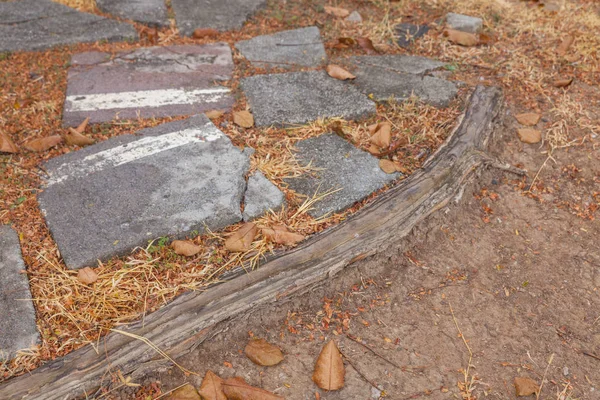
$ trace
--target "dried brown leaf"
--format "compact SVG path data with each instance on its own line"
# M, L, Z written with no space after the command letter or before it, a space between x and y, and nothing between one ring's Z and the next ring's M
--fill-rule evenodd
M317 360L312 378L316 385L320 388L326 390L340 390L344 385L345 368L343 363L342 356L333 340L330 340L323 348Z
M289 232L286 226L282 225L275 225L271 228L263 228L262 233L266 238L275 243L291 246L296 244L300 242L305 239L305 236L297 233Z
M390 160L386 159L383 159L379 160L379 168L387 174L391 174L396 172L397 170L396 164Z
M52 136L36 139L31 140L22 145L27 149L34 152L40 152L45 151L57 145L63 141L63 138L59 135Z
M370 139L373 144L381 148L388 148L391 142L391 124L388 122L384 122L379 124L379 126L377 130Z
M339 44L341 44L349 47L351 46L355 46L357 43L358 42L354 39L349 37L341 37L337 39Z
M527 128L523 128L517 130L518 135L520 140L524 143L533 144L538 143L542 140L542 135L540 131L535 129Z
M280 400L284 398L260 388L255 387L248 385L241 377L235 377L225 380L223 383L223 390L228 400Z
M220 110L211 110L209 111L208 111L204 114L210 119L216 119L224 115L224 111Z
M215 29L207 28L198 28L192 32L192 37L196 39L206 38L210 38L215 37L219 35L219 31Z
M355 78L357 77L351 73L343 68L337 65L333 64L329 64L326 68L327 73L333 78L340 80L356 79Z
M375 48L372 42L369 38L364 37L360 37L356 39L356 40L359 46L368 54L378 54L378 52Z
M328 14L338 17L343 18L347 17L350 13L350 11L346 9L337 7L328 6L324 6L324 11Z
M514 379L514 383L516 394L516 396L528 396L536 394L539 389L539 386L533 379L525 377L517 377Z
M537 124L541 118L541 115L538 113L523 113L515 115L515 119L522 125L527 126L533 126Z
M202 249L202 247L197 245L190 241L186 240L176 240L171 243L171 247L172 247L176 254L183 255L189 257L198 254Z
M254 126L254 120L253 115L249 112L245 110L241 110L243 111L238 111L233 113L233 119L234 123L241 127L246 128L250 128Z
M208 370L205 375L199 390L200 394L204 400L227 400L222 385L224 380L215 374L210 370Z
M567 35L562 41L560 45L558 46L557 51L556 51L559 56L564 56L573 43L574 43L575 37L571 35Z
M276 365L283 361L284 357L280 349L276 346L267 342L263 339L250 339L244 350L247 357L256 364L263 366L271 366Z
M12 142L10 138L6 133L2 132L0 132L0 153L18 153L19 151L18 147Z
M88 285L93 283L98 280L98 275L92 268L88 267L83 267L85 268L79 269L77 275L77 279L82 283Z
M67 144L70 145L84 146L89 145L94 143L93 139L87 137L75 129L69 128L67 133L64 135L64 139Z
M257 226L253 223L245 223L225 241L225 246L227 250L234 252L244 252L249 250L253 241L256 236L258 232Z
M552 83L554 87L561 88L566 87L570 85L573 81L573 78L568 78L564 79L560 79L556 80Z
M167 396L166 400L202 400L200 396L196 390L192 385L188 383L183 386L172 392Z
M446 35L450 41L459 45L467 47L476 46L479 42L479 38L474 34L466 32L456 30L452 29L447 29L444 33L445 37Z
M372 143L368 150L370 154L376 155L380 154L380 152L379 147L373 144Z
M81 134L83 133L89 122L89 118L88 116L76 129L75 127L75 131Z

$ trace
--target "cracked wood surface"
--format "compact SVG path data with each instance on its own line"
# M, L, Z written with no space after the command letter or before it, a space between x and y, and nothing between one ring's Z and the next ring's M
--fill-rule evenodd
M486 153L488 142L503 109L503 98L500 89L478 86L472 95L461 123L450 138L421 169L343 223L312 238L302 245L268 262L258 269L247 274L239 270L227 275L229 280L202 292L185 293L168 305L146 317L144 321L119 329L148 340L174 358L184 355L210 335L211 328L223 321L288 296L308 290L313 285L335 274L353 262L376 253L391 241L396 241L407 235L415 225L450 201L475 169L490 163L491 158ZM10 380L0 385L0 398L15 399L67 399L92 393L99 387L109 383L110 376L118 371L134 379L169 363L146 344L134 337L112 332L100 341L97 349L89 345L42 366L28 374Z

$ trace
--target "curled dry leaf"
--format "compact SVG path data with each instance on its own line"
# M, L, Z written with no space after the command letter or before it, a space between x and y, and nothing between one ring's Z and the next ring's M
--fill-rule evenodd
M258 233L258 227L253 223L245 223L236 231L225 241L225 246L227 250L234 252L244 252L249 250L253 241Z
M528 396L536 394L539 389L539 386L533 379L525 377L517 377L514 379L514 383L516 394L516 396Z
M367 151L373 155L379 155L380 153L379 147L373 144L372 143Z
M479 44L479 38L474 34L466 32L456 30L452 29L447 29L443 32L445 36L449 38L447 39L452 42L462 46L469 47Z
M538 143L542 140L542 135L540 131L535 129L527 128L523 128L517 130L518 135L520 140L524 143L533 144Z
M171 247L172 247L176 254L183 255L189 257L198 254L202 249L202 247L197 245L190 241L186 240L176 240L171 243Z
M349 37L341 37L337 39L339 44L350 47L351 46L355 46L357 43L358 42L354 39Z
M18 153L19 149L18 148L11 140L7 134L3 132L0 132L0 153Z
M209 111L208 111L204 114L210 119L216 119L224 115L224 111L220 110L211 110Z
M202 400L200 396L196 390L192 385L188 383L174 391L169 394L166 399L169 400Z
M371 55L374 54L378 54L378 52L375 48L372 42L369 38L364 37L360 37L356 39L356 40L358 44L366 53Z
M64 139L67 144L70 145L84 146L89 145L94 143L93 139L87 137L73 128L69 128L67 133L64 135Z
M208 370L205 375L199 390L199 392L203 399L208 400L227 400L222 385L224 380L212 372L213 371Z
M390 160L384 159L380 159L382 160L379 160L379 168L387 174L391 174L396 172L397 170L395 163Z
M344 18L348 16L349 16L350 12L349 10L343 8L328 6L324 6L324 9L326 13L337 17Z
M233 113L233 119L234 123L241 127L246 128L250 128L254 126L254 120L253 115L249 112L245 110L241 111L238 111Z
M82 134L87 126L89 122L89 117L88 117L76 128L74 130L79 133Z
M326 68L327 73L333 78L340 80L356 79L355 78L357 77L351 73L343 68L337 65L333 64L329 64Z
M93 283L98 280L98 275L92 268L88 267L83 267L85 268L79 269L77 275L77 279L82 283L88 285Z
M22 145L27 149L34 152L40 152L48 150L53 147L57 145L63 141L63 138L59 135L55 135L47 137L36 139L31 140Z
M381 148L386 148L390 145L391 141L391 124L389 122L385 122L378 124L377 130L370 139L373 144Z
M276 225L271 228L263 228L262 233L266 238L275 243L291 246L296 244L300 242L305 239L305 236L297 233L289 232L286 226L282 225Z
M276 346L267 342L263 339L250 339L244 350L247 357L256 364L263 366L271 366L276 365L283 361L284 357L280 349Z
M527 126L533 126L537 124L541 118L541 115L538 113L523 113L515 115L515 119L522 125Z
M557 50L557 54L560 56L564 56L567 52L568 50L574 42L575 38L571 35L568 35L563 39L561 43L558 47Z
M192 32L192 37L196 39L207 38L211 38L215 37L219 35L219 31L215 29L207 28L198 28Z
M317 360L312 378L316 385L320 388L326 390L340 390L344 385L345 370L342 358L342 356L333 340L330 340L323 348Z
M223 390L228 400L282 400L284 398L266 390L248 385L245 380L239 377L236 377L225 380L223 383Z
M569 86L573 81L573 78L568 78L567 79L563 79L555 80L552 85L558 88L561 88Z

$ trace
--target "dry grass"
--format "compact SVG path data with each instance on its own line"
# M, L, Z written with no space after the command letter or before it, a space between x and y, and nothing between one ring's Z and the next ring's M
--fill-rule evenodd
M76 9L86 12L96 12L98 11L97 7L96 0L53 0L55 1Z

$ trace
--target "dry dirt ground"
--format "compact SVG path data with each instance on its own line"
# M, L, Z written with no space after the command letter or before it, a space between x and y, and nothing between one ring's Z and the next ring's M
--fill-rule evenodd
M392 243L373 257L357 262L319 288L215 327L213 338L204 342L192 353L176 361L198 375L184 376L176 367L145 378L143 389L129 389L121 394L123 398L154 398L188 381L198 388L205 372L210 369L222 377L241 376L251 384L270 390L291 400L298 399L515 399L514 377L529 377L540 383L546 377L539 399L600 399L600 252L598 248L600 225L588 212L598 195L600 148L596 137L580 145L561 150L548 161L536 180L537 195L525 192L528 188L519 178L491 169L474 176L458 200L414 228L410 236ZM314 363L325 341L335 340L346 359L346 384L342 390L329 393L319 390L311 380ZM494 146L497 156L529 170L529 183L546 158L537 147L519 143L510 126ZM242 353L250 336L263 338L281 347L286 359L275 367L258 367ZM350 339L348 335L359 338L382 357Z

